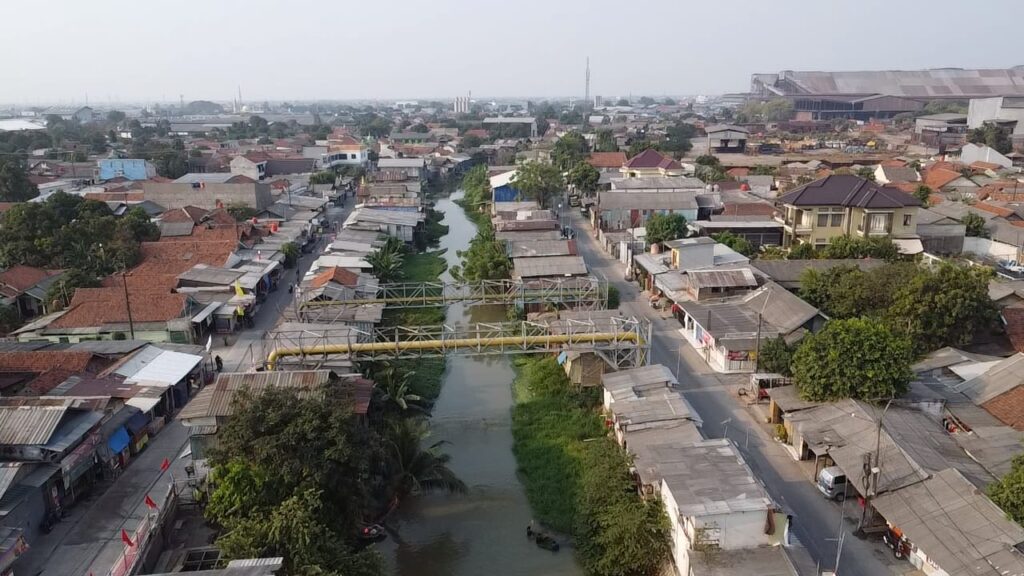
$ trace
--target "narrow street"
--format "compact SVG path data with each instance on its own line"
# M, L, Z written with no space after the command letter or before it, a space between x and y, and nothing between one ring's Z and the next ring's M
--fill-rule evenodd
M674 370L687 399L702 418L704 436L720 439L725 434L736 443L748 464L779 506L794 516L795 534L823 569L831 569L835 563L840 524L840 508L838 504L825 500L812 483L807 471L771 438L766 425L760 424L748 408L738 401L735 391L745 375L720 375L711 370L695 350L687 344L678 331L681 327L676 319L665 312L650 308L635 283L625 281L626 267L603 251L594 237L590 226L575 210L571 217L571 225L577 232L577 247L592 274L606 279L619 290L621 298L620 308L624 314L649 318L653 323L652 363L660 363ZM914 569L909 563L894 560L888 550L879 544L859 539L851 535L856 526L848 520L841 524L846 533L839 572L842 576L876 576L888 574L901 575ZM852 502L847 505L847 519L855 514Z
M18 560L17 573L35 576L68 576L105 575L122 557L121 528L132 534L151 511L143 501L147 494L160 504L168 492L172 479L179 482L186 477L185 468L192 460L184 455L188 446L188 430L175 419L162 429L116 480L98 490L105 490L69 509L66 517L54 527L53 531L30 543L30 550ZM211 357L218 355L223 359L225 371L250 371L263 360L262 341L265 333L277 323L281 313L293 301L287 286L296 280L295 269L285 271L281 285L267 296L254 320L255 326L229 336L229 343L226 347L222 336L214 336ZM327 242L322 237L312 253L301 255L298 267L299 274L305 274ZM340 223L352 209L354 203L351 197L344 207L330 210L327 218ZM160 466L165 457L172 463L168 471L162 471Z

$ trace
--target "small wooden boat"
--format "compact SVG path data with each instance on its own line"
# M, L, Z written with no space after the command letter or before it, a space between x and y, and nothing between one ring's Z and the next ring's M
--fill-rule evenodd
M555 539L541 532L536 532L534 539L537 546L543 549L555 552L559 550L559 544Z

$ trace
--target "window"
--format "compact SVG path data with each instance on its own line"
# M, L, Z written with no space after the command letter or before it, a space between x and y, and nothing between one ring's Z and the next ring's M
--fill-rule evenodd
M841 227L843 220L843 213L835 214L835 213L831 215L831 227Z
M886 233L888 230L888 217L881 214L876 214L871 217L870 221L869 232L872 233Z
M906 227L911 225L912 215L910 214L905 214L903 217L903 226Z
M819 213L817 217L817 227L825 227L829 226L829 214L823 213Z
M843 209L842 207L835 208L818 208L817 227L839 227L842 225L843 215Z

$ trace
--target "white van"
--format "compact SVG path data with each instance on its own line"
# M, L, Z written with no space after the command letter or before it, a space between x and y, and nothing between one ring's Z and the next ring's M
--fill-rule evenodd
M842 502L847 496L849 485L847 478L841 469L837 466L831 466L825 468L820 471L817 479L817 487L828 499Z

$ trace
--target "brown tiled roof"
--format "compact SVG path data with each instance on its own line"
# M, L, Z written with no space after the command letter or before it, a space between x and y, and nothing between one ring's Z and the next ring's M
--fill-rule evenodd
M52 322L49 328L76 328L97 327L114 323L129 323L128 314L123 287L102 287L100 288L77 288L65 314ZM185 310L187 296L155 289L145 290L133 286L129 291L128 300L131 304L132 320L137 323L150 322L165 322L182 316Z
M1013 209L1007 207L999 206L983 202L978 202L974 204L974 208L995 214L998 216L1007 217L1015 213Z
M20 293L35 285L41 281L51 276L59 274L63 271L57 270L49 270L22 265L16 265L0 273L0 286L8 287Z
M923 179L924 183L934 190L938 190L947 185L961 176L959 171L936 165L928 169L925 173Z
M147 285L156 288L170 290L176 283L176 276L190 269L196 264L203 264L220 267L224 265L230 255L238 246L238 242L234 240L207 240L191 236L182 238L175 242L143 242L140 249L140 263L132 269L128 277L129 289L137 285L143 290ZM115 275L103 280L103 286L122 286L121 275Z
M917 198L894 187L881 186L863 178L847 174L834 174L795 189L779 197L778 201L783 204L798 206L837 206L867 208L897 208L911 206L920 206L920 202Z
M358 274L349 270L338 267L330 267L317 274L309 283L314 287L320 287L330 282L350 287L355 287L358 283Z
M904 167L908 165L905 161L897 159L888 159L890 160L885 160L880 163L881 166L886 167Z
M83 198L89 200L119 202L140 202L145 199L142 191L131 191L119 192L107 191L105 192L90 192L83 194Z
M628 160L628 162L624 165L628 168L653 168L676 169L681 167L679 163L673 159L662 154L656 150L652 149L647 149Z
M269 154L259 151L254 151L246 153L243 157L255 163L265 162L271 158Z
M489 137L489 132L485 129L470 129L465 132L464 136L470 136L470 135L485 139Z
M975 161L969 165L972 169L984 171L987 170L999 170L1003 168L1003 166L998 164L988 162L980 161Z
M1017 202L1024 200L1024 184L1014 180L1004 181L994 182L981 187L976 193L979 200L984 200L989 199L998 201Z
M596 168L620 168L628 161L624 152L618 152L592 152L587 161L590 165Z
M726 172L729 176L736 177L741 177L749 175L750 168L746 167L734 167L727 170Z
M1024 352L1024 307L1011 306L1002 309L1001 314L1005 324L1005 331L1012 345L1017 352Z
M41 373L47 370L56 368L78 372L84 372L89 366L90 362L93 358L93 353L86 351L63 350L53 351L38 350L36 351L22 351L0 352L0 371L14 372L12 371L37 372Z
M728 202L724 204L722 215L725 216L758 216L756 215L770 216L775 213L775 208L771 204L760 202Z
M190 222L197 224L210 212L202 208L190 205L179 209L170 210L164 213L160 216L160 220L164 222Z
M998 396L982 404L983 408L1003 423L1017 430L1024 430L1024 386L1017 386Z

